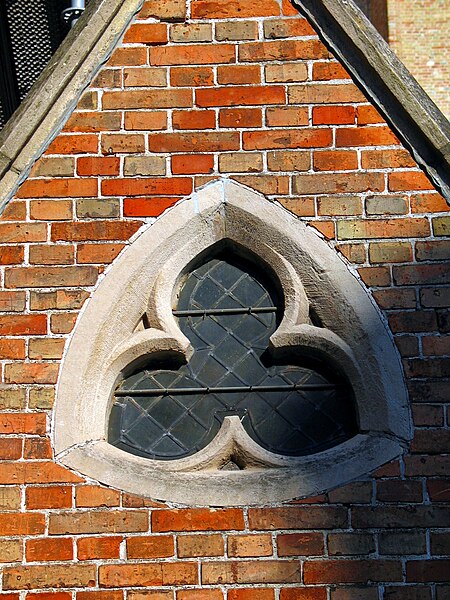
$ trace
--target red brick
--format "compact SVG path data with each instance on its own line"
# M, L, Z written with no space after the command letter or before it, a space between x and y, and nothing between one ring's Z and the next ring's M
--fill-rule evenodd
M11 200L4 208L1 217L2 221L22 221L26 220L26 203L21 201L15 200Z
M219 125L223 128L236 128L259 127L262 125L262 112L260 108L237 108L233 109L221 109L219 112Z
M297 18L295 19L276 19L266 20L264 23L264 34L267 39L274 39L298 37L311 36L316 35L314 30L305 18Z
M442 429L427 429L425 430L416 430L414 436L411 446L411 451L412 453L440 454L447 453L450 443L450 431Z
M437 405L436 406L428 404L421 405L417 404L412 404L412 410L413 422L416 427L427 427L431 426L442 427L444 423L443 411L441 406Z
M230 106L260 105L277 104L283 104L285 101L285 91L283 86L260 86L246 87L235 86L224 88L220 87L211 89L199 89L195 91L197 105L201 107Z
M327 130L303 129L284 129L282 130L243 132L243 146L245 150L262 149L309 148L330 146L332 142L331 131Z
M214 86L214 75L212 67L204 67L173 67L170 72L170 81L172 86L177 87L191 87Z
M229 589L227 597L228 600L274 600L275 596L275 592L273 589L265 588L261 588L245 588Z
M153 17L165 21L184 21L186 17L186 3L182 0L167 0L163 3L157 2L151 0L145 2L141 10L138 15L137 19L147 19Z
M408 167L414 167L415 163L408 151L404 149L386 150L364 150L361 154L361 160L362 168L367 169L403 168Z
M40 462L28 462L4 463L0 464L0 484L5 485L26 483L30 484L37 483L65 483L78 482L82 481L80 477L60 466L50 461Z
M448 582L449 578L448 575L450 571L450 560L446 559L435 559L431 560L426 560L407 561L406 565L406 580L409 582Z
M269 16L278 16L280 12L279 4L274 0L269 0L265 3L256 5L250 0L231 0L225 3L212 0L196 0L192 6L192 18L197 19L203 19L201 18L212 19L241 18L251 18Z
M321 555L324 550L324 543L323 534L313 532L311 533L278 534L277 538L278 556L302 556Z
M107 565L99 567L99 579L101 587L132 587L136 586L143 587L151 586L195 584L198 582L197 568L197 564L188 562L166 563L131 563L119 565Z
M192 180L189 178L183 178L129 178L106 180L102 182L102 193L105 195L121 195L136 196L144 194L147 195L165 195L169 194L178 195L186 195L192 192ZM93 237L89 239L107 239L106 237L102 238ZM110 225L120 226L120 223L115 224L111 223ZM122 225L126 225L131 225L131 222ZM128 239L124 237L121 239Z
M72 594L69 592L40 592L38 593L27 593L26 598L28 600L72 600Z
M448 283L448 266L444 264L420 264L418 265L401 265L393 267L393 274L396 285L408 285L439 284L443 284Z
M355 120L355 108L351 106L333 106L330 105L326 106L313 106L313 125L330 124L354 124Z
M399 143L398 139L388 127L369 127L363 127L340 129L336 131L336 147L359 146L368 146L391 145Z
M339 239L390 238L427 237L429 234L429 224L427 219L401 218L403 219L379 220L356 220L341 222L338 223L338 235ZM394 273L398 269L399 275L405 269L420 269L420 266L416 267L405 267L394 267ZM398 285L402 285L400 279L404 279L399 277Z
M92 285L97 281L97 270L92 267L80 267L64 266L60 267L54 266L46 267L20 267L7 269L5 275L5 283L7 287L56 287ZM31 333L45 333L45 331L34 331ZM75 223L74 228L80 223ZM69 225L64 222L63 226Z
M390 581L402 581L402 566L400 561L362 560L323 560L319 561L307 561L304 565L304 581L307 584L326 583L362 583Z
M25 383L40 384L50 383L52 384L56 383L58 374L59 366L58 364L48 363L41 363L36 362L32 363L14 363L5 365L5 373L4 378L6 383L17 383L21 384Z
M207 132L197 132L195 133L170 133L152 134L149 138L149 142L150 150L154 152L217 152L231 150L238 150L240 146L239 132Z
M173 174L205 174L213 172L214 168L214 157L211 155L200 154L196 155L191 155L179 155L173 156L171 162Z
M268 108L266 111L266 117L267 125L271 127L300 126L308 125L309 122L308 111L307 107L277 107L275 108Z
M133 23L128 29L123 39L123 43L138 43L150 45L155 45L167 43L168 39L167 30L167 26L161 23Z
M232 584L236 583L240 584L253 583L296 583L301 581L301 564L297 561L265 560L259 561L232 561L222 562L222 561L202 563L202 583L207 584Z
M11 339L5 338L0 340L0 359L5 359L16 360L25 358L25 340L21 339Z
M71 219L73 215L72 204L72 200L38 200L30 202L30 218L37 220L46 220L50 221Z
M23 454L25 459L33 459L38 460L52 458L52 449L50 441L48 438L26 438L24 441L24 449Z
M107 64L109 66L134 66L143 65L147 64L148 52L147 48L140 47L130 48L122 47L118 47L113 53Z
M5 413L0 413L0 434L18 434L22 433L27 434L36 434L40 435L45 434L46 428L46 415L43 413L23 413L19 414Z
M207 110L201 110L197 111L173 111L172 121L174 129L188 129L192 130L211 129L215 129L215 112Z
M281 41L259 42L252 42L240 44L238 48L240 62L260 62L265 61L302 60L326 58L328 56L328 52L324 45L318 40L285 40Z
M98 142L99 140L98 135L88 134L61 134L51 143L46 152L47 155L55 154L57 155L62 154L66 155L75 154L97 153L98 149Z
M141 224L139 221L118 222L97 220L93 222L91 221L86 222L80 221L69 223L57 223L52 226L52 241L66 240L77 241L102 240L128 240L139 228ZM116 185L116 189L120 187L120 183L129 180L113 180L110 182L120 182ZM76 267L77 272L81 267ZM91 267L83 267L87 269L91 269ZM81 285L79 283L74 285Z
M74 112L69 119L64 127L64 131L93 133L94 132L120 130L121 126L121 115L119 112L115 113L111 112Z
M156 558L165 558L173 556L175 552L173 536L166 536L146 536L132 537L127 539L127 557L133 559Z
M72 486L41 486L37 487L26 487L26 505L28 509L59 508L70 508L72 504Z
M29 253L29 260L30 264L45 265L55 265L74 264L74 247L70 245L53 245L39 246L30 246Z
M253 534L247 535L232 535L228 536L227 552L229 557L247 557L270 556L273 554L272 541L272 536L269 534Z
M298 588L285 588L281 589L280 594L280 600L326 600L327 596L327 590L323 587L319 587L315 586L310 588L306 587Z
M13 519L10 513L0 513L0 531L2 536L11 536L34 535L44 534L45 528L45 517L43 514L31 513L16 513Z
M327 221L323 221L309 222L308 225L316 229L327 239L335 239L335 222L331 221Z
M403 172L399 171L388 174L388 186L389 190L394 191L424 190L433 190L434 187L424 173L413 171L405 171Z
M380 502L401 503L399 502L414 503L419 503L423 501L422 483L418 481L409 481L385 480L377 482L377 498Z
M93 511L72 513L68 512L55 514L51 514L49 520L49 532L51 535L70 534L139 532L148 530L148 513L142 512L125 510L121 511L105 510L100 511Z
M433 479L427 481L427 487L429 496L432 502L450 502L450 479Z
M168 208L176 203L181 197L156 197L154 198L125 198L123 209L125 217L156 217L163 213Z
M73 559L73 543L72 538L64 538L50 539L46 537L26 541L26 558L27 562L67 561Z
M17 196L23 198L31 198L86 197L97 195L97 181L93 179L62 179L49 179L29 180L25 182L17 192Z
M235 63L235 49L233 45L229 44L211 45L197 44L192 44L184 46L172 46L150 49L150 65L172 65L176 66L183 65L199 65L208 64L231 63Z
M176 595L177 600L223 600L223 592L218 589L192 589L190 590L177 590Z
M19 264L23 262L24 258L24 250L23 246L1 246L0 261L0 265Z
M440 194L436 193L429 193L427 194L419 194L411 196L411 209L413 213L445 212L449 211L449 207L445 199Z
M208 535L196 535L183 535L177 537L177 546L178 556L182 558L187 558L209 556L224 556L224 541L222 536L218 534Z
M359 89L352 83L318 83L307 85L291 85L288 91L289 104L315 104L352 103L366 101L365 97Z
M117 559L120 557L120 545L123 538L119 536L108 536L104 537L82 537L77 540L77 558L80 560Z
M123 591L119 590L108 590L106 591L91 591L77 592L77 600L123 600ZM158 598L154 598L154 600L159 600ZM132 597L128 596L130 599Z
M101 147L104 154L128 153L140 153L145 151L145 140L143 135L137 134L107 134L102 136Z
M80 157L77 161L77 173L82 176L91 175L118 175L120 168L120 159L116 157Z
M373 124L384 123L384 119L376 109L371 105L357 106L357 119L358 125L364 125Z

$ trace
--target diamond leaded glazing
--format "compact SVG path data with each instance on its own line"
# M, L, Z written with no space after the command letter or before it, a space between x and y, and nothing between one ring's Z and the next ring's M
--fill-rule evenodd
M189 339L194 351L189 361L179 368L143 368L128 377L118 386L110 417L108 442L135 455L156 459L174 459L189 456L204 448L217 434L225 415L238 415L247 434L263 448L278 454L296 456L314 453L336 445L353 436L357 431L352 392L344 380L324 364L292 355L290 365L274 364L269 347L269 339L276 329L281 319L282 306L258 279L240 266L215 258L191 272L181 290L177 308L174 312L184 335Z

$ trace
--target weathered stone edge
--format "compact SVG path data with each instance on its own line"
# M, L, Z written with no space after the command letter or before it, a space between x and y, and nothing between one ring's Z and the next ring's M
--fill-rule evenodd
M68 35L38 79L22 104L0 133L0 213L27 175L34 162L57 134L75 106L83 91L90 82L93 76L108 58L132 17L141 7L143 0L94 0L88 7L76 26Z
M292 0L297 9L306 16L331 50L343 63L363 90L371 99L397 134L412 153L415 159L450 203L450 123L409 72L353 0Z

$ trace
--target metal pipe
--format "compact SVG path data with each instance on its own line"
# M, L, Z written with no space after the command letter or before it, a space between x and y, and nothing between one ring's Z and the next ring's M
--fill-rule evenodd
M71 5L67 8L62 11L61 16L62 20L72 28L75 24L82 14L85 8L85 0L71 0Z
M130 396L149 396L172 395L186 395L216 393L234 393L257 392L265 392L267 393L281 391L321 390L334 389L341 386L333 384L327 384L300 384L284 385L266 386L262 385L252 386L238 386L183 388L158 388L130 390L116 390L115 396L119 397Z

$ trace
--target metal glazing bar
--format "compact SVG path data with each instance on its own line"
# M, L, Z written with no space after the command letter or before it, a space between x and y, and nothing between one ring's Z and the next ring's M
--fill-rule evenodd
M159 388L128 390L117 390L114 395L118 397L132 396L186 395L199 394L217 393L268 392L312 390L325 390L338 388L340 385L325 384L300 384L284 385L266 386L262 385L250 386L235 386L213 387L183 388Z
M249 307L235 308L213 309L195 310L197 309L185 310L173 310L173 315L178 317L197 316L222 315L254 314L261 313L269 313L278 311L278 307L272 306L274 307Z

